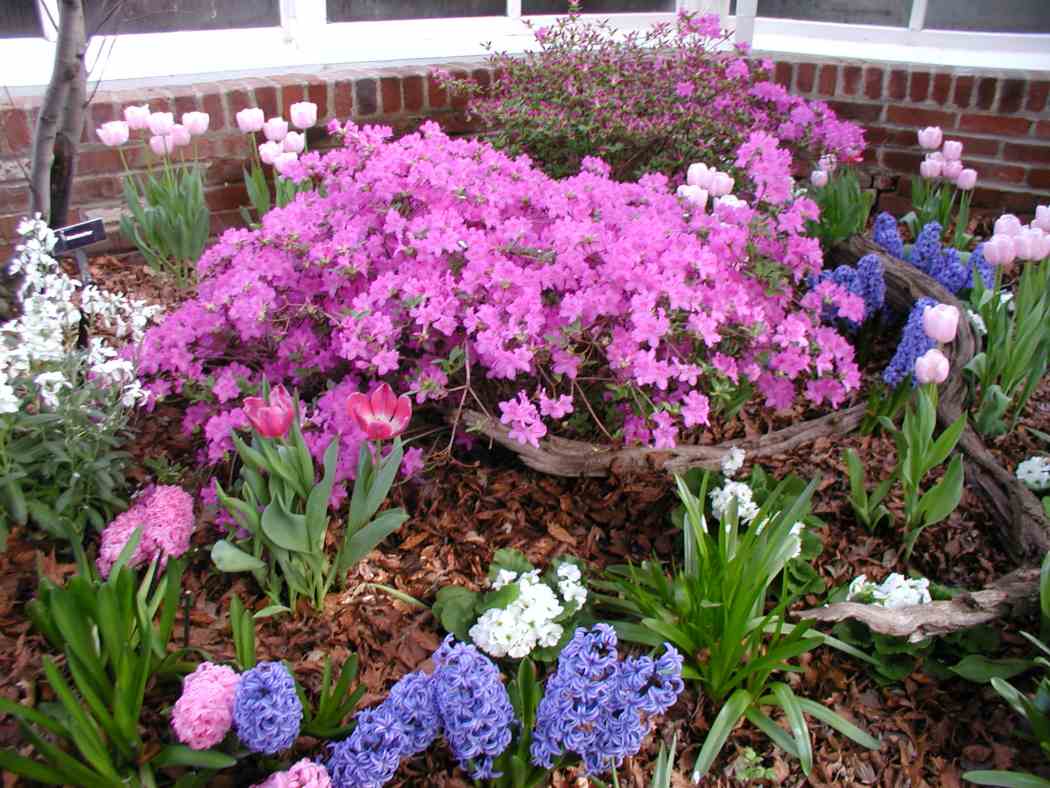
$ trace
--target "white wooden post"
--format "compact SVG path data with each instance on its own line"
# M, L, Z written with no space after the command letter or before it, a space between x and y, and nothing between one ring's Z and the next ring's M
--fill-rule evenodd
M757 0L737 0L736 13L736 33L735 38L737 43L745 43L750 44L753 40L755 25L755 19L757 12Z

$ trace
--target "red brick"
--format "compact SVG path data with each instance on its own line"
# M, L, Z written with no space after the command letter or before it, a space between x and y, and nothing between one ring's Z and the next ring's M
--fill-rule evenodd
M120 174L123 170L123 165L119 153L116 149L103 148L95 150L81 150L78 156L77 169L77 174ZM127 152L130 166L137 166L133 156L137 148L130 148Z
M1027 172L1025 167L993 162L970 162L978 171L980 179L1018 184L1023 183Z
M434 75L430 74L427 78L428 88L428 106L431 108L442 108L448 106L448 93Z
M970 76L956 76L953 102L956 106L963 107L967 107L970 105L974 84L974 77Z
M867 99L877 99L881 97L882 93L883 71L881 68L867 67L864 73L864 94Z
M344 121L352 116L354 108L353 99L353 84L352 80L346 79L336 80L333 86L333 115L337 120Z
M887 211L896 216L901 216L912 210L911 198L889 193L884 193L879 195L875 210L878 212Z
M229 110L229 127L233 129L236 125L236 114L246 108L255 107L250 90L245 86L240 86L230 89L226 94Z
M951 75L946 73L939 73L934 76L932 86L930 98L932 101L940 105L947 103L951 86Z
M1035 132L1035 137L1050 139L1050 120L1041 120L1036 123Z
M827 103L839 117L859 122L863 124L876 122L880 119L882 111L882 104L869 104L832 100Z
M999 112L1011 114L1018 112L1021 108L1025 96L1026 88L1026 84L1024 80L1018 79L1007 79L1002 82L999 100Z
M988 115L963 115L960 121L959 128L964 131L988 134L1021 135L1027 134L1031 126L1031 121L1025 118Z
M243 183L231 184L216 188L210 189L205 192L205 199L210 211L236 210L243 206L249 205L246 187Z
M416 75L411 75L405 77L402 82L405 110L412 112L418 112L422 110L424 101L423 77Z
M369 116L375 114L378 110L378 104L377 85L375 79L359 79L354 82L355 92L355 115L360 116Z
M1050 164L1050 145L1038 145L1036 146L1007 143L1004 147L1002 157L1004 161L1045 164Z
M253 87L256 105L263 110L267 118L278 115L279 111L277 92L277 87L272 84L264 82L261 80L255 80Z
M472 71L471 74L471 80L483 90L486 94L491 86L491 72L486 68L480 68Z
M287 119L290 119L290 109L292 104L301 102L306 100L306 91L303 78L284 78L278 77L274 80L278 82L280 89L280 111L282 116Z
M454 109L464 109L469 101L469 95L463 92L450 93L450 106ZM464 80L468 79L468 74L465 70L459 69L452 69L450 72L453 78L457 80Z
M852 96L858 94L862 72L862 69L858 66L845 66L843 69L843 94Z
M397 77L382 77L380 81L382 111L386 114L395 114L401 111L401 80Z
M1025 109L1030 112L1041 112L1046 105L1048 96L1050 92L1050 82L1046 81L1034 81L1029 83L1028 96Z
M881 156L881 164L886 168L900 172L911 173L917 171L923 157L917 152L904 151L884 150Z
M104 123L123 118L122 110L111 101L111 94L99 92L95 96L86 113L85 127L82 141L89 143L98 143L96 129Z
M223 96L224 86L216 83L206 83L197 86L200 91L200 101L203 111L209 114L209 128L213 130L220 130L226 127Z
M986 77L980 79L977 84L977 96L976 105L978 109L989 110L993 105L997 87L997 80L992 77Z
M834 95L836 91L838 75L838 69L836 65L825 64L820 67L818 83L818 91L821 95L828 96Z
M9 187L0 189L0 213L8 214L13 213L24 213L28 212L29 204L29 190L24 186L18 186L16 187Z
M308 99L318 105L318 113L319 125L324 126L326 120L331 117L332 111L328 103L328 85L314 76L308 86Z
M869 146L880 146L886 143L894 132L896 131L877 126L867 126L865 129L865 140Z
M793 64L786 62L777 62L775 68L773 78L776 83L786 88L791 89L793 70ZM432 102L431 106L434 106Z
M809 93L813 90L816 74L816 65L811 63L799 63L796 68L796 78L795 91L801 93Z
M979 186L974 192L972 206L995 209L993 216L997 216L1006 211L1018 214L1033 214L1037 199L1033 194L1026 191L1014 191L1005 189L983 188Z
M908 73L903 70L893 70L890 74L888 89L888 96L893 99L900 100L905 97L907 89Z
M1029 171L1027 179L1028 185L1034 188L1050 191L1050 169L1033 169Z
M950 112L928 109L920 109L908 106L892 105L887 108L886 122L907 126L911 128L930 126L939 126L947 130L955 127L956 115Z
M182 114L198 110L199 106L197 96L194 88L189 86L180 86L171 88L173 95L173 112L175 116L176 122L181 122Z
M31 147L32 141L32 130L27 112L21 109L4 109L0 114L0 149L6 152L15 153L28 151Z
M85 204L114 200L122 196L122 182L119 175L105 175L101 176L75 179L73 187L73 199L76 203Z
M930 79L930 74L926 72L913 72L910 78L909 99L914 102L921 102L926 100L929 91Z
M979 156L995 158L999 156L1001 141L996 139L963 136L952 134L951 139L961 141L964 146L963 154L964 158L968 156Z

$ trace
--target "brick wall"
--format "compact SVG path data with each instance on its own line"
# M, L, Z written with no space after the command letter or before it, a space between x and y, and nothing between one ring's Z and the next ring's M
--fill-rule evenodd
M864 125L868 131L866 166L879 193L879 207L902 215L908 208L909 175L916 172L921 155L915 141L916 126L941 125L949 137L964 142L964 160L981 174L974 205L1031 214L1036 203L1050 203L1050 74L972 74L964 70L826 61L796 61L780 58L775 66L775 79L799 94L826 101L842 115ZM121 117L123 106L148 101L153 109L181 113L197 109L211 114L211 129L198 143L207 165L206 190L215 233L240 221L238 208L248 203L241 174L247 151L246 138L236 129L235 113L245 107L260 106L269 117L304 99L318 103L320 123L309 135L312 150L326 145L323 123L333 118L388 123L401 130L410 129L426 117L433 117L454 134L474 130L463 114L463 100L448 96L428 75L428 67L326 71L319 74L287 74L176 86L96 93L90 109L74 191L75 218L102 216L112 226L120 212L119 155L99 144L93 130L103 122ZM39 97L6 99L0 105L0 247L9 246L18 220L29 208L25 176ZM487 84L492 74L480 64L449 66L451 71ZM129 157L132 168L145 166L141 150ZM115 249L125 244L114 238Z

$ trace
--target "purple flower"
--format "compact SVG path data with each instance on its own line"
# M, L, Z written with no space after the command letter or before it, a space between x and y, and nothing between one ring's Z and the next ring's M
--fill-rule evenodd
M274 754L288 748L298 736L303 713L302 705L296 691L294 679L281 662L262 662L243 674L237 686L234 701L234 726L240 740L253 752Z
M904 259L904 248L899 232L897 221L889 212L882 212L876 218L873 225L873 241L888 253L899 259Z
M356 726L350 738L329 745L330 755L325 765L335 788L379 788L393 777L401 761L404 742L404 730L395 710L385 703L374 708L361 711L355 717Z
M936 306L938 302L934 299L924 296L916 301L909 315L896 351L890 363L883 372L883 379L890 387L895 387L905 379L911 376L913 385L916 385L913 374L916 360L935 346L936 342L927 336L923 322L923 314L926 307Z

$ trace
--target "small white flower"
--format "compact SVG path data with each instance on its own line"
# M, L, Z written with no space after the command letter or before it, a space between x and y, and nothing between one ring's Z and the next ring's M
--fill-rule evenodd
M1050 458L1038 456L1033 456L1022 462L1016 467L1016 477L1031 489L1038 492L1050 489Z
M880 584L876 585L867 581L865 575L858 576L850 585L847 600L870 594L873 598L873 603L890 609L930 603L932 598L929 592L929 580L925 578L907 578L898 573L892 573Z
M721 463L721 469L724 476L731 478L739 471L743 464L746 454L743 450L737 447L732 447L723 457Z
M738 518L741 523L749 523L758 512L759 507L754 503L751 489L747 484L740 482L727 481L723 487L715 488L710 494L713 512L716 518L722 519L731 499L736 498Z

